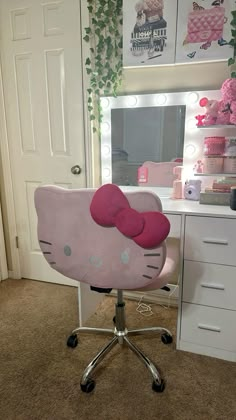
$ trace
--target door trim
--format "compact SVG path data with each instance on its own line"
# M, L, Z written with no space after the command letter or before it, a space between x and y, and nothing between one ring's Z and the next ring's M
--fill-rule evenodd
M87 107L88 96L87 93L87 89L89 85L90 76L87 75L85 64L86 58L91 56L90 49L90 45L83 40L84 32L84 28L90 26L89 19L89 15L87 7L87 2L80 0L80 15L81 23L80 21L81 35L81 44L82 78L82 82L84 105L84 133L86 141L85 142L85 157L87 174L86 175L86 183L87 187L92 188L97 187L101 185L100 162L100 145L99 136L97 133L93 133L91 129L91 124Z
M3 179L0 179L0 184L1 192L4 198L6 205L7 222L9 230L10 249L12 262L12 271L11 269L12 278L17 279L21 279L21 274L19 254L18 250L16 247L16 243L15 239L17 235L17 230L15 212L13 188L10 159L9 150L8 138L7 133L7 126L5 108L4 92L3 83L2 72L1 55L0 58L0 136L1 168L2 166Z

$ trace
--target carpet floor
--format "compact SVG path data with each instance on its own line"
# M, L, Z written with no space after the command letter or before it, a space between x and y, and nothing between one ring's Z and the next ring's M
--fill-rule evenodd
M177 309L152 305L153 315L146 317L137 312L137 301L127 301L127 326L135 327L159 325L169 328L174 334L174 342L169 345L164 345L158 336L148 336L132 337L133 342L139 346L154 362L160 369L166 381L166 389L161 395L151 390L152 379L147 369L127 347L121 349L118 345L107 356L95 372L96 388L90 395L80 391L80 377L88 362L108 340L105 336L82 335L78 347L72 350L65 345L69 332L78 325L77 291L75 288L27 280L7 280L0 283L0 420L7 420L152 420L156 419L177 420L236 420L236 363L175 350L175 341ZM95 313L89 320L88 325L95 326L111 327L114 313L114 297L106 297Z

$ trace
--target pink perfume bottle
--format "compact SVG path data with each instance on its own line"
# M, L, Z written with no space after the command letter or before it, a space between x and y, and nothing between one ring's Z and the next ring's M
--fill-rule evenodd
M175 166L173 170L173 174L176 175L177 178L173 181L173 187L172 198L175 199L182 199L183 197L183 189L182 176L183 166Z

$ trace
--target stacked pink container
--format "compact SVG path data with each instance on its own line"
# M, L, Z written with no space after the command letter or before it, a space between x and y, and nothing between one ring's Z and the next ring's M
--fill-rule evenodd
M224 161L225 144L226 140L225 137L205 137L204 142L204 157L203 161L204 167L204 172L207 173L223 173Z

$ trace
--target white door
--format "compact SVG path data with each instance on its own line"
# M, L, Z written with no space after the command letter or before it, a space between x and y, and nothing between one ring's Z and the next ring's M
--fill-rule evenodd
M44 260L39 249L36 231L36 215L34 207L34 189L41 184L54 184L68 188L86 187L82 77L80 18L80 0L43 1L39 0L0 0L0 54L2 67L7 130L13 179L14 198L19 244L21 275L26 278L58 283L75 284L50 268ZM82 172L78 175L72 174L71 168L78 164Z

